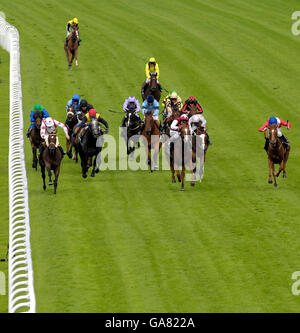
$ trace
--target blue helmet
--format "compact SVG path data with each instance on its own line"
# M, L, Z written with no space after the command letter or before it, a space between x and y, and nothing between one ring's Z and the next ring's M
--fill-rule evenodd
M73 100L78 100L79 101L80 100L80 96L78 94L74 94L76 95L73 95L72 100L75 101Z
M153 95L149 95L147 98L147 102L149 103L153 103L154 102L154 98Z
M271 117L269 120L269 125L276 124L277 124L277 120L276 117Z

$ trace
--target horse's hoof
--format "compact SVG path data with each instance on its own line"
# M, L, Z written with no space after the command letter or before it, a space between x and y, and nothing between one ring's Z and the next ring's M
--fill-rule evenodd
M185 191L185 189L183 188L181 188L181 191Z
M274 184L274 188L277 189L278 187L278 185L276 184Z
M92 172L91 177L95 177L95 174L93 173Z
M283 178L287 178L287 175L285 174L283 174Z
M96 168L95 173L98 174L100 170L98 168L97 170Z
M50 180L48 185L51 186L53 185L53 182L51 181Z
M86 174L82 174L82 175L83 178L87 178L87 175Z
M155 170L159 170L159 166L155 166L154 169Z
M174 179L172 179L172 183L176 183L176 180Z
M43 190L45 191L46 190L46 186L43 186Z
M191 187L194 187L195 185L195 183L191 183Z
M269 180L268 183L271 184L273 183L273 180Z

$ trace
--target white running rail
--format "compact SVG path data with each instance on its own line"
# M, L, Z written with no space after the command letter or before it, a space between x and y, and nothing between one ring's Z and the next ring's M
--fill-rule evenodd
M36 306L33 279L33 274L30 241L30 234L29 213L27 183L27 179L25 165L23 130L22 96L20 67L19 34L17 29L8 23L0 15L0 45L10 53L10 122L9 145L9 248L8 269L9 273L8 282L8 310L10 313L21 312L36 312Z

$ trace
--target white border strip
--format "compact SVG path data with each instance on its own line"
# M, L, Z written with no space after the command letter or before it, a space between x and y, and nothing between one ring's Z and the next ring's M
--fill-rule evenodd
M19 36L18 30L9 24L0 15L0 45L10 53L10 122L9 145L9 259L8 266L9 276L8 280L9 298L8 308L10 313L19 312L36 312L36 305L34 289L30 239L29 208L28 201L27 180L25 164L23 129L22 94L20 67Z

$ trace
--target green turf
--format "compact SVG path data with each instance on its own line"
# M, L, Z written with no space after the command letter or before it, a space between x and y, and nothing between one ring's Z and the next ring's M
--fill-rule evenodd
M155 56L160 66L160 83L169 90L176 89L183 99L195 94L203 107L213 145L209 148L203 183L180 193L178 184L171 184L170 172L106 171L91 179L82 180L79 166L64 158L56 198L49 188L43 193L40 173L31 168L31 155L29 143L25 145L29 187L32 245L37 311L42 312L300 312L300 300L291 294L292 272L299 270L300 230L299 140L298 136L300 99L298 91L300 38L291 34L291 15L297 8L297 1L254 0L250 2L240 0L178 1L171 0L135 1L33 1L12 0L8 2L0 0L0 4L9 21L19 29L21 40L21 62L25 127L29 126L29 112L34 103L42 103L55 119L65 120L65 103L77 92L94 105L110 125L110 134L117 136L121 115L109 113L108 109L120 110L125 98L139 93L144 77L145 64L149 57ZM272 114L292 122L292 130L287 133L292 145L286 180L280 178L278 190L267 184L267 158L262 148L264 141L258 129ZM79 67L68 72L63 46L66 22L73 17L79 17L82 43L79 52Z
M1 200L0 209L0 259L6 258L9 231L8 226L8 208L9 204L7 199L8 197L8 147L9 125L9 56L7 52L0 48L0 128L1 132L0 151L1 160L0 163L0 196ZM8 300L7 295L7 287L6 289L6 295L0 295L0 312L7 312L8 309L7 304ZM5 279L7 285L7 275L8 267L7 262L0 262L0 272L4 273L6 278Z

